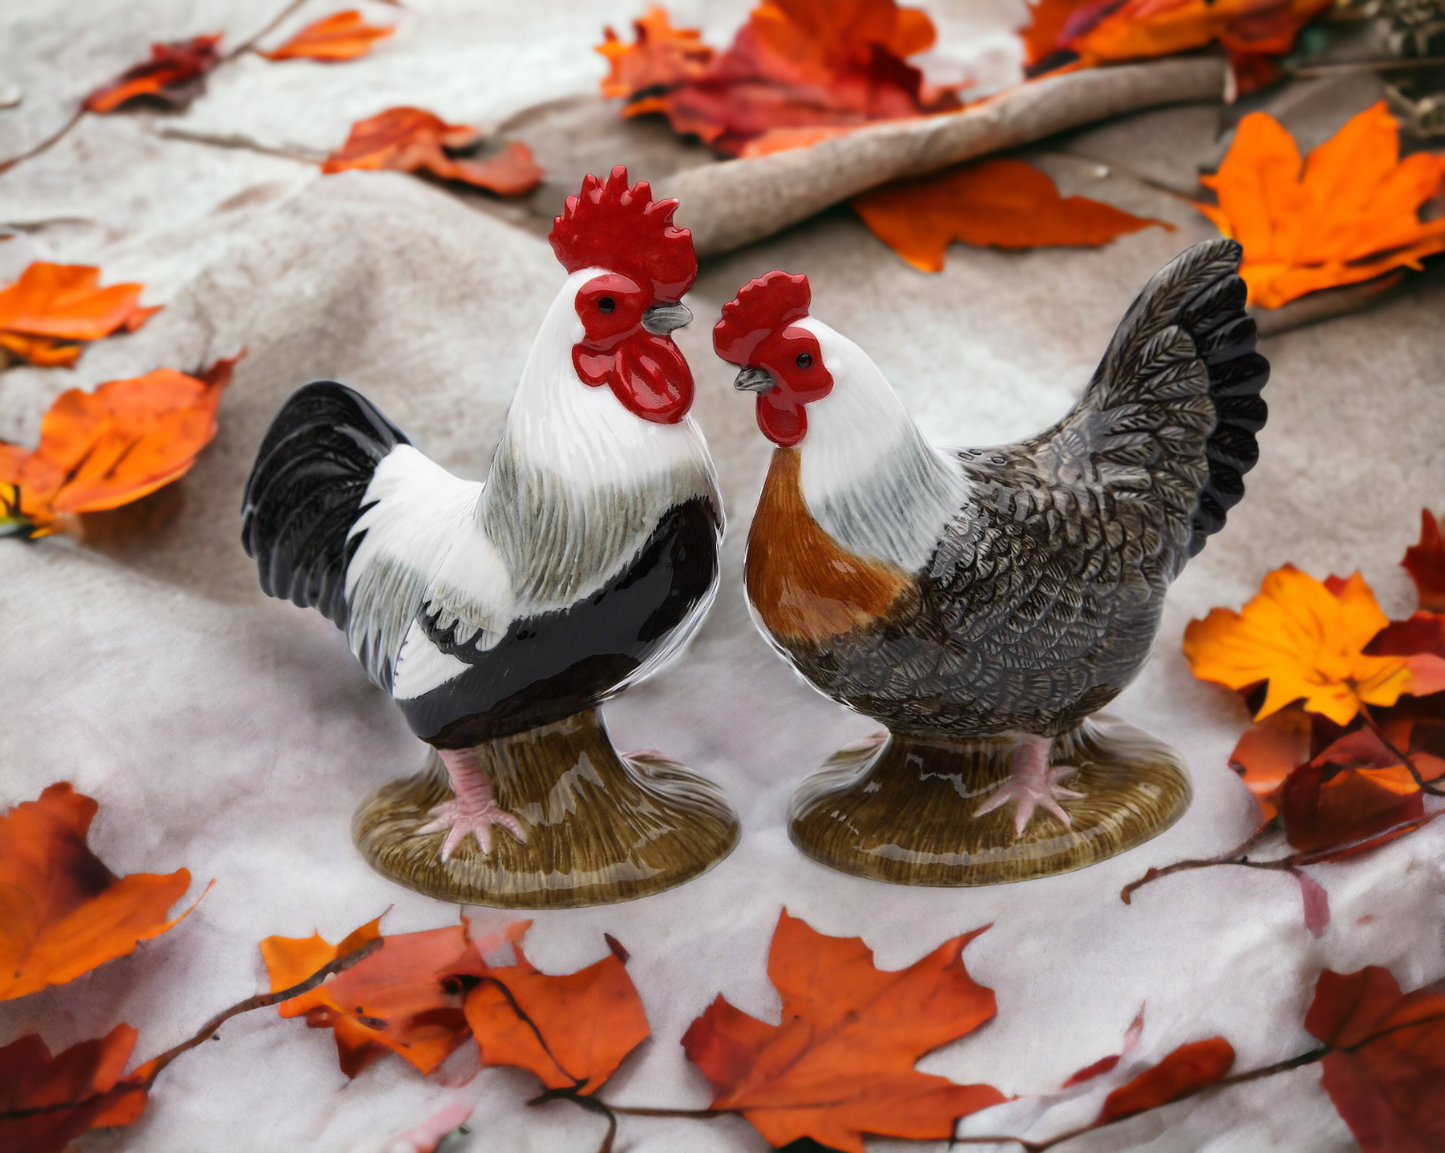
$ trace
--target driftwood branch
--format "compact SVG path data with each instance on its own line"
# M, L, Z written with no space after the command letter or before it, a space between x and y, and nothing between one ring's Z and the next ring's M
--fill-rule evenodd
M924 175L969 159L1034 142L1056 133L1112 117L1164 105L1221 99L1227 70L1223 58L1202 56L1079 71L1030 81L956 113L877 124L805 148L692 168L665 181L663 192L682 201L682 224L690 229L699 256L725 252L767 237L824 209L893 179Z

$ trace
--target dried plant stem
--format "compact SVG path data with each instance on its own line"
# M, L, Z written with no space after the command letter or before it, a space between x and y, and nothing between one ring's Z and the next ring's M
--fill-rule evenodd
M1425 781L1405 751L1399 749L1365 706L1361 704L1360 712L1365 724L1387 749L1410 774L1412 778L1421 791L1433 796L1445 796L1445 791L1431 783Z
M64 138L87 114L87 110L81 105L64 125L49 137L25 152L0 162L0 175L21 162L43 153Z
M267 24L236 48L227 54L224 60L228 61L248 52L255 51L256 44L268 35L286 19L300 8L307 0L290 0Z
M1271 822L1266 822L1256 828L1246 840L1235 848L1212 858L1183 860L1162 868L1150 868L1143 877L1126 885L1121 891L1121 900L1126 904L1130 904L1132 895L1138 888L1162 877L1187 870L1225 865L1242 865L1259 868L1284 868L1284 858L1280 863L1268 862L1248 862L1248 854L1271 832Z
M0 175L20 163L39 155L59 142L86 116L88 111L82 103L64 125L49 137L25 152L0 162ZM290 0L266 25L236 48L226 54L216 66L218 68L244 54L255 50L255 45L304 4L307 0Z
M179 1056L210 1039L225 1022L238 1015L256 1009L275 1005L308 992L321 984L331 976L349 969L383 946L384 939L376 938L354 951L332 961L298 984L276 992L254 995L225 1009L208 1021L191 1037L143 1064L128 1078L121 1078L113 1088L148 1090L160 1072ZM16 1120L39 1114L79 1108L94 1098L78 1100L0 1113L0 1122Z
M1275 1063L1224 1077L1213 1083L1153 1107L1158 1109L1203 1093L1219 1091L1237 1085L1263 1079L1316 1063L1334 1053L1355 1053L1393 1033L1434 1023L1445 1018L1445 1014L1435 1014L1382 1029L1369 1035L1353 1045L1340 1047L1327 1044ZM1028 1153L1040 1153L1082 1135L1140 1116L1136 1111L1098 1124L1080 1127L1041 1141L1031 1141L1014 1135L954 1137L951 1143L956 1145L1015 1144Z

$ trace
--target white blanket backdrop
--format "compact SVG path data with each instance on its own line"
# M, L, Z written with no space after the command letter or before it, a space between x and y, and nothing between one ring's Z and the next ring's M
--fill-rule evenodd
M91 345L74 370L13 368L0 375L0 437L33 444L41 413L61 390L248 351L220 407L220 434L170 498L173 517L133 535L0 544L0 807L29 799L62 778L101 802L91 845L116 873L188 869L215 889L178 928L71 984L0 1005L0 1043L37 1028L54 1051L128 1021L140 1029L139 1058L161 1051L266 982L256 942L269 934L341 936L387 908L390 933L453 923L458 910L392 885L368 870L349 843L351 811L380 782L418 766L424 751L320 616L263 597L239 544L239 491L267 421L290 389L315 377L340 379L366 392L433 457L462 475L483 477L532 333L563 277L537 226L555 200L530 211L387 172L320 177L314 165L213 140L325 153L355 120L402 102L483 126L545 101L577 96L558 113L534 112L536 146L557 196L611 149L645 178L703 159L655 126L623 126L589 100L604 66L590 50L602 26L640 14L630 2L517 5L412 0L366 13L404 27L371 58L338 66L244 59L221 70L187 114L89 117L59 146L0 177L0 222L21 231L0 247L0 282L35 258L94 263L167 307L139 333ZM994 923L964 954L971 974L997 992L998 1017L920 1067L1021 1095L1052 1091L1073 1070L1117 1049L1132 1017L1147 1005L1143 1041L1120 1072L1042 1118L1024 1101L969 1119L964 1131L1049 1133L1087 1119L1119 1078L1184 1042L1222 1033L1248 1069L1310 1048L1300 1024L1318 971L1385 964L1408 989L1445 974L1445 828L1436 825L1360 860L1313 870L1329 892L1334 921L1319 940L1305 930L1298 889L1287 877L1226 868L1178 875L1121 904L1118 889L1152 865L1224 851L1247 835L1257 811L1226 759L1247 718L1235 696L1193 680L1179 651L1183 625L1212 606L1242 604L1266 571L1290 560L1318 576L1361 569L1394 617L1413 608L1413 591L1397 563L1424 503L1445 504L1443 279L1424 276L1380 307L1268 340L1270 419L1245 501L1172 590L1154 659L1113 710L1176 744L1191 764L1196 801L1176 827L1142 848L1080 873L1000 888L904 889L844 877L803 858L788 842L783 818L790 791L836 746L875 727L815 695L775 659L748 621L740 587L742 547L769 451L708 340L717 311L743 281L777 266L810 274L817 315L869 349L936 443L990 443L1030 433L1056 418L1079 392L1119 317L1147 276L1211 226L1117 167L1191 187L1194 164L1218 151L1220 109L1196 106L1134 117L1031 153L1063 186L1174 222L1095 249L1000 253L954 246L942 275L919 274L878 243L845 207L707 265L687 300L698 320L681 334L730 516L719 602L681 662L606 708L619 747L658 747L722 782L742 818L743 841L723 865L685 888L626 905L536 915L528 953L543 970L570 971L603 955L605 930L623 941L654 1032L605 1091L619 1104L704 1107L709 1090L677 1042L715 993L773 1020L779 1003L764 973L768 939L783 906L825 933L863 936L884 968L907 965L950 935ZM517 1070L479 1070L469 1045L430 1079L390 1056L350 1083L338 1069L331 1035L259 1010L164 1071L138 1124L81 1140L84 1150L373 1150L453 1099L476 1104L470 1134L449 1149L593 1150L603 1124L566 1102L527 1109L536 1081ZM14 154L54 129L87 89L142 57L149 43L219 30L244 38L272 11L250 0L11 0L0 14L0 76L21 89L23 104L0 113L0 157ZM1350 1151L1354 1143L1308 1068L1138 1118L1069 1146L1084 1149ZM1016 66L1021 4L933 5L943 34L934 64L1001 83ZM619 1150L764 1150L745 1122L623 1119ZM747 6L692 3L671 10L725 44ZM1300 100L1300 135L1323 137L1354 109ZM483 928L507 915L469 909ZM331 10L313 3L288 28Z

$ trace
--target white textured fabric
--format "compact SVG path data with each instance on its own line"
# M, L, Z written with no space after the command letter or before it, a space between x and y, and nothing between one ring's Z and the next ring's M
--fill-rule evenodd
M0 248L0 280L36 257L100 263L107 280L141 279L163 311L138 333L90 346L75 370L12 369L0 375L0 437L33 444L41 413L60 390L248 351L220 407L220 436L160 506L174 515L127 537L0 544L0 805L28 799L62 778L101 802L91 843L116 873L187 868L216 888L177 929L71 984L0 1005L0 1044L36 1027L54 1050L130 1021L146 1058L265 983L256 943L267 934L340 936L387 908L391 933L446 925L457 911L373 875L349 844L350 814L370 789L421 764L424 750L322 617L264 597L239 543L241 487L267 422L292 387L325 376L363 390L434 459L463 477L483 477L531 338L564 276L536 228L547 212L457 195L400 174L321 175L293 159L166 138L163 129L242 134L268 147L327 149L353 120L400 102L477 123L553 97L590 93L603 65L589 50L600 24L637 15L633 5L414 3L366 10L405 29L370 59L337 66L247 60L223 70L187 115L89 117L62 145L0 177L0 221L28 226ZM1361 860L1313 870L1330 895L1334 921L1319 941L1305 931L1297 886L1277 874L1221 869L1169 878L1122 905L1118 889L1152 865L1221 852L1247 835L1257 810L1225 760L1247 717L1236 697L1193 680L1178 650L1183 625L1215 604L1240 605L1266 571L1289 560L1318 575L1361 567L1391 615L1405 615L1414 595L1396 561L1414 535L1421 503L1442 504L1445 282L1425 275L1380 308L1271 340L1270 419L1248 497L1172 590L1154 660L1114 709L1184 751L1197 797L1180 824L1143 848L1078 874L977 890L902 889L848 878L807 861L788 842L783 819L791 790L834 748L874 727L814 695L776 659L748 621L740 586L743 543L770 449L708 340L720 307L745 280L777 267L809 273L816 315L869 351L935 444L1005 442L1051 423L1081 390L1119 317L1150 273L1211 229L1186 206L1098 165L1102 159L1189 186L1190 166L1216 149L1218 109L1190 108L1133 118L1033 154L1063 185L1172 222L1096 250L950 251L946 272L930 277L905 266L843 209L706 266L688 301L698 320L678 335L698 380L697 415L718 465L730 520L719 601L681 663L606 708L619 747L658 747L722 782L742 818L743 842L724 864L689 886L627 905L537 915L527 952L543 970L569 971L604 955L604 930L624 942L655 1034L605 1092L621 1104L704 1106L709 1092L677 1041L716 993L767 1019L779 1010L764 970L768 938L783 905L824 933L864 936L885 968L909 964L949 935L994 923L964 954L971 973L998 993L998 1017L921 1067L1016 1094L1039 1094L1117 1046L1142 1003L1148 1006L1137 1062L1214 1033L1234 1042L1242 1070L1305 1050L1301 1020L1318 970L1386 964L1407 989L1445 974L1445 827L1433 826ZM390 1056L348 1084L328 1034L260 1010L164 1071L138 1124L82 1140L84 1150L371 1150L452 1100L476 1102L472 1136L455 1148L569 1153L595 1147L602 1123L568 1103L525 1108L536 1081L517 1070L478 1071L470 1045L429 1080ZM0 73L22 87L24 104L0 113L0 156L34 142L90 86L141 57L148 42L222 29L242 37L265 19L263 5L239 0L9 0L0 13ZM1135 1119L1070 1148L1343 1153L1354 1145L1309 1068ZM576 106L534 124L556 156L569 123L613 126L576 144L578 157L699 159L650 125L619 125ZM746 1123L623 1119L618 1148L644 1153L765 1149ZM997 67L1019 9L997 2L945 10L939 56ZM968 1122L971 1132L1010 1130L1033 1108L1020 1102ZM724 43L744 6L707 7L708 39ZM1097 1108L1102 1085L1071 1106L1081 1118ZM1037 1135L1079 1119L1060 1112L1038 1123ZM676 4L680 24L703 6ZM471 910L483 928L503 915Z

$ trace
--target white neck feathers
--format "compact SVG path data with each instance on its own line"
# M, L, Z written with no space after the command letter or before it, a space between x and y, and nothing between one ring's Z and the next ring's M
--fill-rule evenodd
M908 571L918 571L928 562L943 530L967 498L969 485L956 459L929 446L884 375L860 347L811 316L798 322L818 339L823 361L834 382L829 395L807 406L807 432L801 444L800 481L805 502L820 526L851 551L891 561Z
M705 442L691 416L674 425L646 421L626 409L607 386L588 386L576 376L571 349L586 335L574 304L579 287L607 270L593 267L570 274L553 302L535 338L510 411L505 434L526 465L551 472L577 484L632 486L682 467L693 468L708 460Z

